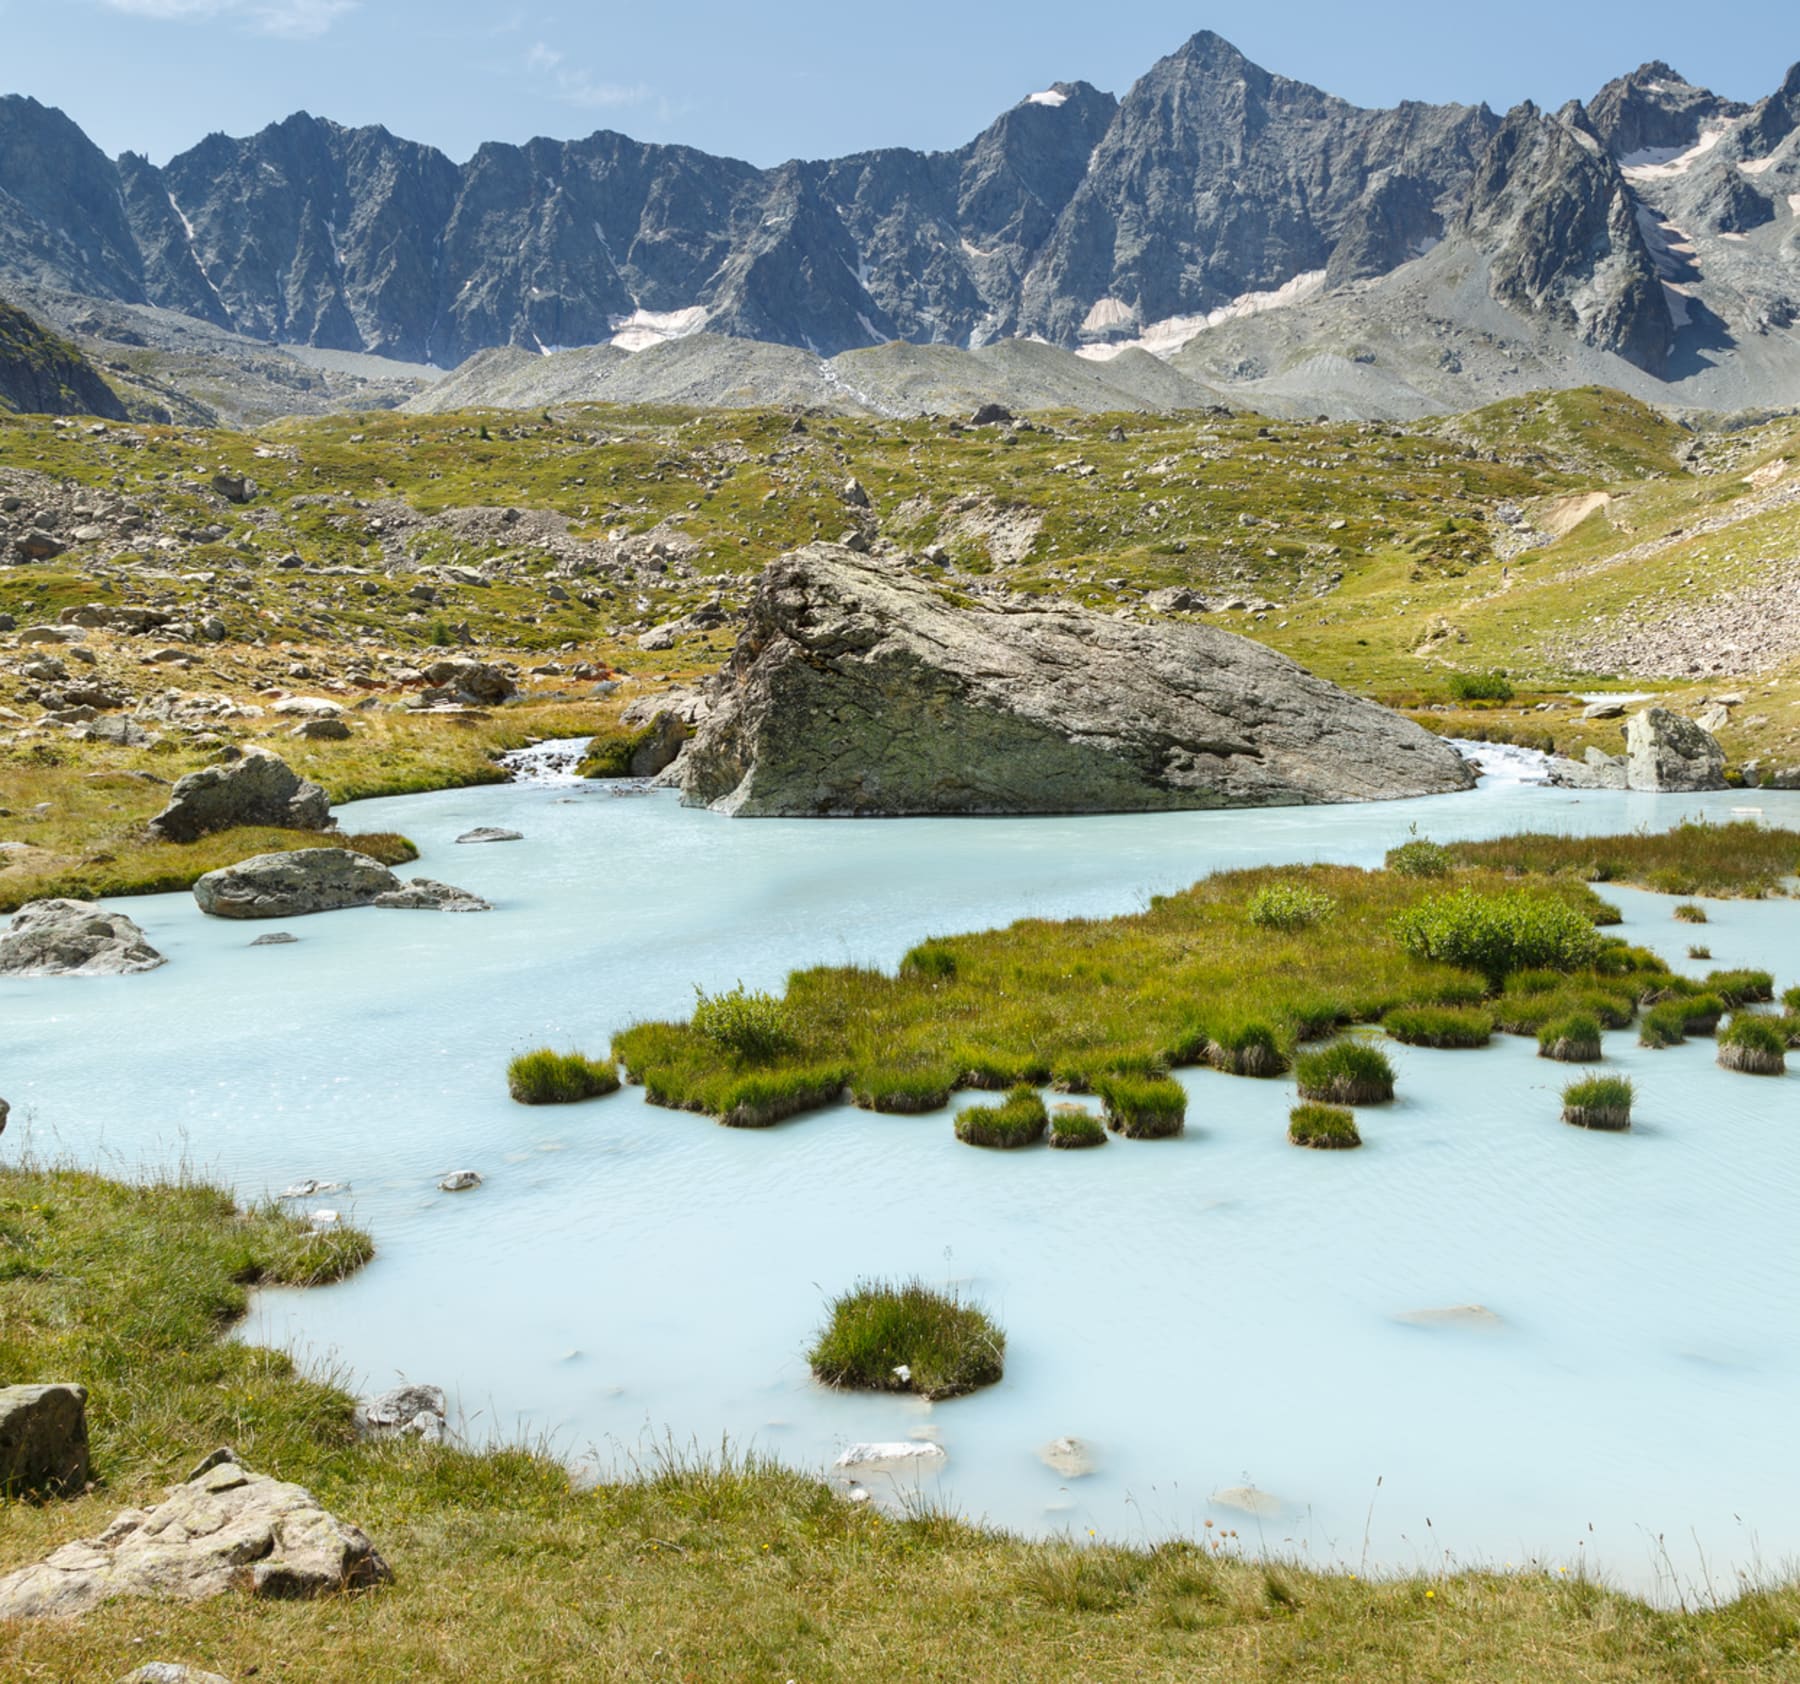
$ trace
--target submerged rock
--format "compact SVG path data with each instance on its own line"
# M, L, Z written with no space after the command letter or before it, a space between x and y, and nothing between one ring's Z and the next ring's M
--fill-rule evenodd
M790 816L1090 812L1287 805L1406 797L1472 788L1475 776L1456 751L1399 715L1343 691L1261 645L1200 624L1138 625L1067 605L1011 597L963 607L883 560L818 543L775 562L759 579L736 652L713 692L714 707L677 765L684 803L747 816Z
M252 948L293 944L300 939L289 932L273 932L256 938L249 944Z
M948 1458L942 1446L926 1441L895 1441L850 1444L833 1463L834 1468L873 1471L936 1466Z
M141 928L132 919L85 901L53 899L28 903L13 916L9 930L0 937L0 975L23 977L70 975L91 976L133 974L155 969L167 959L149 944Z
M452 1193L467 1191L480 1187L483 1183L483 1179L479 1173L471 1170L460 1170L444 1177L437 1183L439 1190Z
M1042 1447L1038 1452L1039 1458L1043 1463L1064 1478L1077 1478L1091 1475L1095 1470L1097 1463L1092 1447L1080 1439L1072 1437L1061 1437Z
M374 904L380 896L402 890L398 877L376 861L346 848L318 848L263 854L206 874L195 883L193 894L202 911L214 916L245 919L303 916L326 911Z
M1274 1518L1283 1513L1286 1507L1282 1500L1272 1494L1254 1486L1239 1486L1216 1491L1211 1500L1215 1505L1256 1518Z
M88 1481L89 1447L85 1410L87 1392L83 1386L66 1384L0 1386L0 1499L29 1495L78 1495Z
M482 826L470 830L460 835L455 839L458 844L481 844L523 840L523 834L515 830L498 827Z
M318 831L333 828L327 793L318 785L301 778L277 754L252 746L234 761L206 767L177 781L166 809L150 821L149 830L163 840L186 843L217 831L244 825Z
M1426 1308L1402 1313L1393 1318L1403 1324L1425 1328L1462 1328L1481 1331L1498 1331L1505 1326L1504 1318L1480 1303L1454 1306Z
M1726 789L1724 750L1714 737L1700 725L1663 707L1650 707L1632 715L1627 723L1627 758L1628 786L1632 791L1695 792Z
M0 1619L82 1615L112 1598L146 1596L199 1600L234 1590L289 1599L334 1594L387 1581L391 1572L365 1533L329 1514L308 1490L244 1469L229 1450L212 1455L161 1504L150 1510L126 1510L96 1537L67 1544L42 1561L0 1578Z

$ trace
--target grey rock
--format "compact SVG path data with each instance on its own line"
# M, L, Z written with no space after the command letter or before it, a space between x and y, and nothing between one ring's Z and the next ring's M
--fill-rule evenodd
M62 1496L79 1494L88 1480L89 1450L85 1408L87 1393L83 1386L66 1384L0 1386L0 1499L24 1496Z
M1398 715L1347 694L1259 644L1198 624L1137 625L1070 606L1000 598L981 608L953 608L921 580L839 548L816 544L774 563L759 579L737 649L714 694L714 708L677 767L685 803L748 816L792 816L1141 811L1385 799L1469 789L1475 777L1454 750Z
M0 1134L4 1133L10 1113L10 1103L4 1099L0 1097Z
M517 692L512 680L496 666L469 659L444 659L433 663L425 669L425 678L432 688L426 692L429 699L452 701L474 706L495 705L511 699Z
M659 711L653 715L646 729L648 734L634 749L629 758L627 772L632 778L649 778L658 776L675 764L689 738L689 728L676 713Z
M1039 1458L1043 1463L1064 1478L1080 1478L1093 1474L1098 1463L1092 1446L1080 1439L1072 1437L1060 1437L1043 1446L1038 1452Z
M462 913L492 911L492 904L468 891L427 878L415 877L403 888L396 883L394 887L377 895L372 903L379 908L405 910L426 910Z
M1650 707L1633 714L1627 722L1628 787L1635 791L1695 792L1725 789L1724 751L1713 736L1699 725L1662 707Z
M365 1400L357 1405L353 1418L356 1428L363 1436L376 1439L411 1437L434 1443L445 1442L449 1436L446 1415L446 1396L439 1387L406 1385Z
M263 854L203 875L194 885L194 896L202 911L214 916L237 919L285 918L374 904L381 896L400 890L401 884L392 872L374 860L352 850L330 847Z
M246 504L254 499L258 491L256 482L243 476L221 471L214 475L211 482L211 490L233 504Z
M348 724L338 717L319 717L305 720L293 728L291 735L297 738L314 741L341 741L351 739L352 732Z
M160 741L160 737L148 731L134 720L122 716L97 719L81 728L78 734L81 740L125 747L149 747Z
M471 1170L461 1170L453 1173L441 1179L438 1184L439 1191L454 1193L476 1189L482 1185L483 1179L479 1173Z
M1587 721L1605 721L1624 717L1627 711L1625 703L1611 699L1604 699L1590 704L1584 708L1581 717Z
M19 413L94 414L120 420L127 418L124 405L102 376L75 346L61 339L28 314L8 303L0 300L0 410ZM20 549L30 559L47 559L30 555L21 542ZM4 250L4 237L0 235L0 250ZM60 544L50 554L60 553Z
M232 1684L229 1680L220 1675L181 1663L149 1662L119 1680L119 1684Z
M66 899L52 899L28 903L13 916L9 930L0 937L0 975L20 977L124 975L150 971L167 962L148 942L141 928L132 919L92 903Z
M259 947L294 944L300 939L289 932L272 932L255 938L249 945L253 947Z
M1204 613L1209 611L1209 605L1204 597L1187 587L1169 587L1150 592L1145 599L1146 605L1160 613Z
M517 831L500 827L480 826L459 835L456 839L457 844L482 844L523 840L523 834Z
M286 1599L324 1596L374 1586L392 1575L366 1534L328 1513L306 1489L251 1472L227 1452L224 1459L212 1459L152 1510L125 1510L98 1536L62 1546L45 1559L0 1578L0 1619L82 1615L117 1597L151 1597L199 1600L234 1591Z
M151 832L163 840L186 843L213 832L238 826L264 826L321 832L332 827L328 796L321 787L300 777L277 754L253 746L232 762L205 767L178 780L167 808L150 821Z

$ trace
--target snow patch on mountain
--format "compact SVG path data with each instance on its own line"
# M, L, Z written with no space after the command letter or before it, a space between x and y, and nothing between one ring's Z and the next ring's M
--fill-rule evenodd
M1307 301L1324 287L1326 270L1302 272L1276 289L1243 293L1228 304L1201 315L1178 316L1148 325L1136 339L1081 347L1076 354L1092 361L1110 361L1128 349L1140 349L1167 359L1201 333L1229 322ZM1097 331L1112 323L1096 324L1096 316L1105 305L1113 305L1126 312L1117 322L1131 320L1130 308L1110 299L1098 303L1083 326L1083 332Z
M701 305L671 312L653 312L640 308L628 317L613 317L608 321L613 333L610 344L629 352L641 351L655 345L690 336L704 330L710 313Z

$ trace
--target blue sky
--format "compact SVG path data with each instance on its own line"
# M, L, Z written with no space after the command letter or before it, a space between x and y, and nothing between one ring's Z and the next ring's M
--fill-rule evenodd
M375 122L464 158L481 142L619 129L644 139L679 141L764 164L884 145L957 146L1026 94L1061 79L1083 79L1116 92L1201 27L1217 30L1262 65L1368 105L1409 97L1507 106L1526 97L1552 108L1653 57L1734 98L1761 98L1800 55L1800 18L1790 0L1579 3L1518 0L1478 9L1443 0L1360 6L1340 0L1084 3L1067 0L861 0L640 0L635 6L487 0L0 0L0 88L62 106L109 153L133 148L160 162L213 129L245 134L299 108L353 124Z

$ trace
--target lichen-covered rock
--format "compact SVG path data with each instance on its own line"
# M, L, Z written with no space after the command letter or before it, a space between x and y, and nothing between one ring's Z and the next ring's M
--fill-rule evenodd
M346 848L319 848L262 854L203 875L195 884L193 894L202 911L214 916L238 919L292 917L373 904L384 895L400 891L400 879L376 861Z
M758 581L740 643L713 696L714 707L677 765L685 803L748 816L1054 813L1250 807L1396 798L1469 789L1475 776L1455 750L1393 712L1350 695L1262 645L1200 624L1139 625L1064 604L996 597L981 607L960 606L890 562L828 545L814 545L778 560Z
M88 1479L89 1449L85 1412L86 1390L77 1384L43 1384L0 1387L0 1498L24 1495L62 1495L79 1493Z
M300 777L280 757L267 750L252 747L234 761L209 766L182 778L174 787L168 807L149 822L152 833L165 840L186 843L217 831L238 826L260 826L317 831L332 828L328 797L321 787Z
M411 879L406 887L396 887L377 896L372 904L385 909L444 911L458 913L491 911L491 903L469 891L431 879L420 877Z
M0 1619L81 1615L116 1597L154 1597L197 1600L239 1590L255 1595L298 1599L367 1587L389 1579L391 1572L365 1533L329 1514L306 1489L249 1471L228 1451L216 1452L154 1509L124 1511L98 1536L64 1545L44 1560L0 1578Z
M369 1438L415 1438L433 1444L446 1442L450 1436L447 1420L447 1401L443 1390L433 1386L409 1385L394 1389L357 1404L353 1419L359 1433Z
M511 699L517 692L517 687L506 673L490 664L464 658L447 658L433 663L425 669L425 677L430 688L425 692L427 699L479 706L495 705Z
M1632 714L1627 723L1627 781L1630 790L1684 793L1726 789L1723 749L1713 736L1696 723L1663 707L1651 707Z
M0 937L0 975L24 977L63 975L92 976L130 974L153 970L166 962L165 957L149 944L142 929L132 919L88 902L66 899L52 899L28 903L13 916L9 930Z
M231 1684L221 1675L179 1663L149 1662L119 1680L119 1684Z

